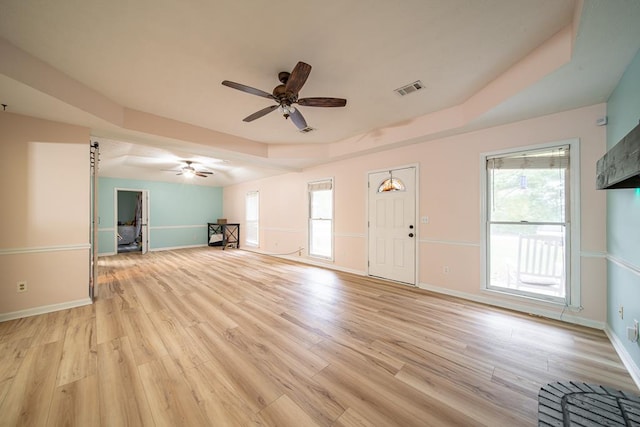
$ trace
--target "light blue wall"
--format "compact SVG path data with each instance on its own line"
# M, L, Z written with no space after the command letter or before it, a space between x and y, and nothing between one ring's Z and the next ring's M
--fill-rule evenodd
M216 222L217 218L222 217L222 187L216 187L112 178L99 178L98 187L98 205L99 219L98 246L99 254L115 253L114 230L116 226L114 216L115 188L137 190L149 190L149 246L150 250L157 249L203 245L207 244L207 222Z
M609 256L608 267L608 325L624 345L638 367L640 367L640 345L626 339L626 328L633 325L633 319L640 320L640 189L618 189L616 190L607 190L607 251ZM608 101L607 108L608 121L607 132L607 147L611 148L640 122L640 50L621 79ZM624 305L624 319L620 319L618 312L620 305Z

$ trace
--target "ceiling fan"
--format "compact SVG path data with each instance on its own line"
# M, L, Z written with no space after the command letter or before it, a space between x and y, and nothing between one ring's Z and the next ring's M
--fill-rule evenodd
M277 109L283 115L285 119L291 118L296 127L301 130L307 128L306 121L298 109L292 105L297 104L301 106L318 107L345 107L347 100L340 98L319 97L303 98L298 98L299 92L306 81L311 71L311 66L303 62L298 62L291 73L285 71L278 73L278 78L281 84L275 87L271 94L261 90L241 84L226 80L222 81L222 85L255 95L270 99L278 103L275 105L271 105L252 114L243 119L244 122L250 122L259 118Z
M184 166L178 170L169 170L175 172L179 172L175 175L183 175L188 178L192 178L192 177L196 176L204 178L208 177L208 175L213 175L213 172L201 170L198 170L193 167L194 161L184 160L185 166Z

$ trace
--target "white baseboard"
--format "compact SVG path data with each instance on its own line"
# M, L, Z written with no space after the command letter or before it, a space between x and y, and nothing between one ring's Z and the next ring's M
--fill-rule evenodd
M202 247L206 247L209 245L205 243L206 244L187 245L183 246L167 247L155 248L147 250L150 252L162 251L173 250L185 249Z
M198 244L196 245L177 246L173 247L165 247L148 249L149 252L154 252L172 250L186 249L190 248L205 247L209 245L205 244ZM99 252L98 257L102 257L118 255L118 253L116 252L106 252L104 253L100 253Z
M435 286L424 283L419 283L417 287L423 289L463 299L512 310L557 320L601 330L605 329L605 323L581 317L568 314L561 309L557 310L547 310L507 301L500 300L486 296L476 295ZM278 255L256 249L241 248L242 250L285 259L292 261L321 267L362 276L368 276L365 271L349 269L303 257L292 255Z
M244 247L239 249L250 252L251 252L274 257L284 259L295 262L316 266L361 276L366 276L366 272L358 270L341 267L331 263L327 262L318 261L305 257L298 256L294 255L281 255L275 254L260 250L256 248L250 248Z
M0 313L0 322L37 315L83 306L92 304L92 300L89 298L84 299L49 305L37 307L6 313Z
M284 256L280 257L293 261L320 267L361 276L366 276L365 272L357 270L334 265L335 264L325 263L320 261L316 261L312 259L302 257L288 256Z
M640 367L635 363L633 359L624 346L622 342L608 324L607 324L604 330L609 339L624 365L626 367L637 387L640 389Z
M562 321L601 330L605 329L605 323L577 316L573 316L566 313L562 314L562 309L556 310L548 310L541 308L493 298L489 296L476 295L444 288L424 283L420 283L417 287L427 290L472 301L525 313Z

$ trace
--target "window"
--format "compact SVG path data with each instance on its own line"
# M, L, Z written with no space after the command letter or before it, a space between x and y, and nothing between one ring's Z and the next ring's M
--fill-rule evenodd
M245 236L246 244L250 246L259 246L259 191L251 191L246 194L246 206L245 229Z
M333 259L333 179L325 180L308 183L309 201L309 255L329 259Z
M392 177L392 171L389 171L391 177L384 180L379 186L377 191L378 193L400 191L406 191L405 184L399 179Z
M493 290L565 304L579 305L579 294L578 281L571 277L578 267L578 259L572 264L571 245L576 243L578 236L572 238L571 225L578 212L574 209L576 197L572 197L570 188L578 188L577 181L578 175L570 160L577 148L577 143L538 149L505 153L484 157L486 178L486 208L484 213L486 228L485 266L486 272L486 288Z

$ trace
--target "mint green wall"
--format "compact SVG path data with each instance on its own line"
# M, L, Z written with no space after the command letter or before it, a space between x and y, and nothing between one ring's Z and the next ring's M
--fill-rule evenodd
M137 190L149 190L149 226L150 234L149 249L156 249L203 245L207 244L207 222L214 222L222 216L222 188L206 186L112 178L100 177L98 183L98 205L99 219L98 246L99 254L115 253L114 232L115 225L114 208L115 188Z
M638 367L640 367L640 345L626 339L626 327L633 325L633 319L640 320L640 189L619 189L617 190L607 190L607 250L609 259L608 264L608 325L624 345ZM627 69L608 101L607 108L608 121L607 132L607 147L611 148L640 122L640 50ZM624 306L624 319L620 319L618 312L620 304Z

